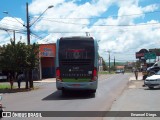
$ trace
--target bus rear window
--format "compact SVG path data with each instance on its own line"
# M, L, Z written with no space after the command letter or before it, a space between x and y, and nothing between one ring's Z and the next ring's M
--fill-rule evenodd
M84 59L94 59L94 41L91 39L85 40L87 39L83 40L85 39L68 39L70 40L66 39L61 39L59 45L60 46L59 49L60 49L59 52L60 50L59 55L59 59L63 60L64 59L71 59L75 60Z

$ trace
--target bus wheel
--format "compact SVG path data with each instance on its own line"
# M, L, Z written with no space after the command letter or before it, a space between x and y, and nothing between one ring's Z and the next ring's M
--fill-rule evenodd
M89 92L94 94L95 92L96 94L96 90L89 90Z
M62 89L64 90L62 90L62 95L66 95L67 94L67 90Z

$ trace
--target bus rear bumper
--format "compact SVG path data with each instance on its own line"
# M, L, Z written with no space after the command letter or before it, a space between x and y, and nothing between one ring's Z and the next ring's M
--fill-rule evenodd
M56 84L58 90L65 90L63 89L68 90L96 90L97 88L97 81L93 82L82 82L84 83L80 82L82 83L76 82L61 82L57 81Z

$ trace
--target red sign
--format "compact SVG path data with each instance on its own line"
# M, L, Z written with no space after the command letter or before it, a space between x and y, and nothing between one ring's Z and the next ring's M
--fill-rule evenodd
M136 54L136 58L139 58L144 57L144 53L141 53L137 52Z
M148 50L144 49L142 49L138 52L136 52L136 58L142 59L143 58L144 58L145 53L148 53Z

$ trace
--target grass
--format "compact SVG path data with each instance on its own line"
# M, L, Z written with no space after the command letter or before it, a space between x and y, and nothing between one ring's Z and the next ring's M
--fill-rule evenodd
M0 84L0 90L9 89L10 89L10 85L8 84ZM14 87L13 86L13 88L14 88Z
M40 88L38 87L34 87L33 89L29 88L30 89L20 88L20 89L15 86L14 85L12 90L10 84L6 84L0 83L0 93L10 93L23 92L27 92L33 90L37 90Z
M100 71L102 72L98 72L98 74L114 74L116 72L112 71L110 73L107 71Z

